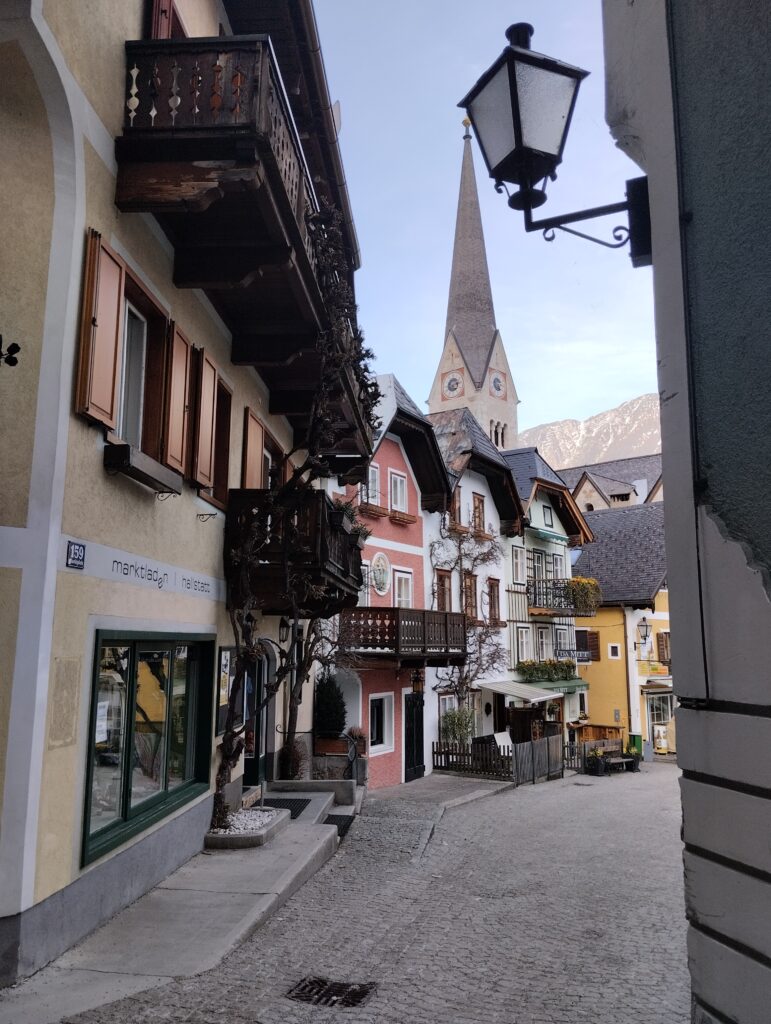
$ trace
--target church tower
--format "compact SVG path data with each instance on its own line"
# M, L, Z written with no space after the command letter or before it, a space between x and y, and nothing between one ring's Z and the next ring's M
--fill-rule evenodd
M471 146L470 122L465 121L464 146L446 324L443 351L428 401L429 411L433 413L465 407L470 410L499 450L517 446L517 394L500 334L496 326Z

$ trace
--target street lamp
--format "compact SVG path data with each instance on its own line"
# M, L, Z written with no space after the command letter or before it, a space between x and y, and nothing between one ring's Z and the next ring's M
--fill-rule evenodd
M533 26L519 22L508 29L506 35L509 44L458 105L465 109L478 141L489 173L497 191L507 191L509 208L523 211L526 231L542 230L545 238L552 242L556 228L611 248L618 248L628 241L634 267L651 265L651 254L647 178L638 178L627 182L627 201L536 221L532 217L532 211L546 202L546 181L556 179L556 169L560 163L580 84L589 72L530 50ZM602 241L565 225L623 211L629 212L629 226L613 228L613 242ZM518 186L512 193L508 185Z
M644 615L637 624L637 631L639 639L639 643L635 643L635 649L641 648L645 649L647 643L652 631L652 627Z

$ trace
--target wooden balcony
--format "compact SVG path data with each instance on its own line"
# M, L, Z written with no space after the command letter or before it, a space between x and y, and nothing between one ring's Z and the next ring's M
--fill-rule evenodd
M226 520L224 557L228 607L245 607L250 594L254 596L256 609L264 614L287 615L296 610L299 617L331 617L345 608L356 604L362 584L361 555L357 537L351 533L350 522L337 510L323 491L295 492L279 502L269 490L230 490Z
M232 362L256 367L271 391L271 412L288 416L301 443L319 378L318 338L329 326L316 254L324 227L319 215L320 207L275 56L267 35L127 42L123 133L116 141L118 168L115 203L121 211L153 213L174 249L174 283L179 288L202 288L232 333ZM361 413L357 389L349 372L343 372L335 397L338 428L332 461L332 470L359 480L371 449L371 439Z
M464 614L391 607L360 606L346 609L340 617L341 642L365 662L371 660L378 664L389 661L401 664L427 665L436 667L462 664L466 657L466 624Z

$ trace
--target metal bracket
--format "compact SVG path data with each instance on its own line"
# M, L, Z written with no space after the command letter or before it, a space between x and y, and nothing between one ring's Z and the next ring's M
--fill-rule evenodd
M204 523L216 517L217 515L216 511L212 513L196 513L196 519L200 522Z

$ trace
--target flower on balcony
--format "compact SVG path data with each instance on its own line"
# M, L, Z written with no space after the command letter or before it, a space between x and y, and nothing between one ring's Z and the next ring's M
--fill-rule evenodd
M592 578L574 577L565 581L566 591L570 601L574 608L576 616L594 616L602 598L601 590L597 580Z
M541 681L564 681L576 679L576 663L570 659L547 659L543 661L526 660L518 662L515 669L522 677L525 682L529 683Z

